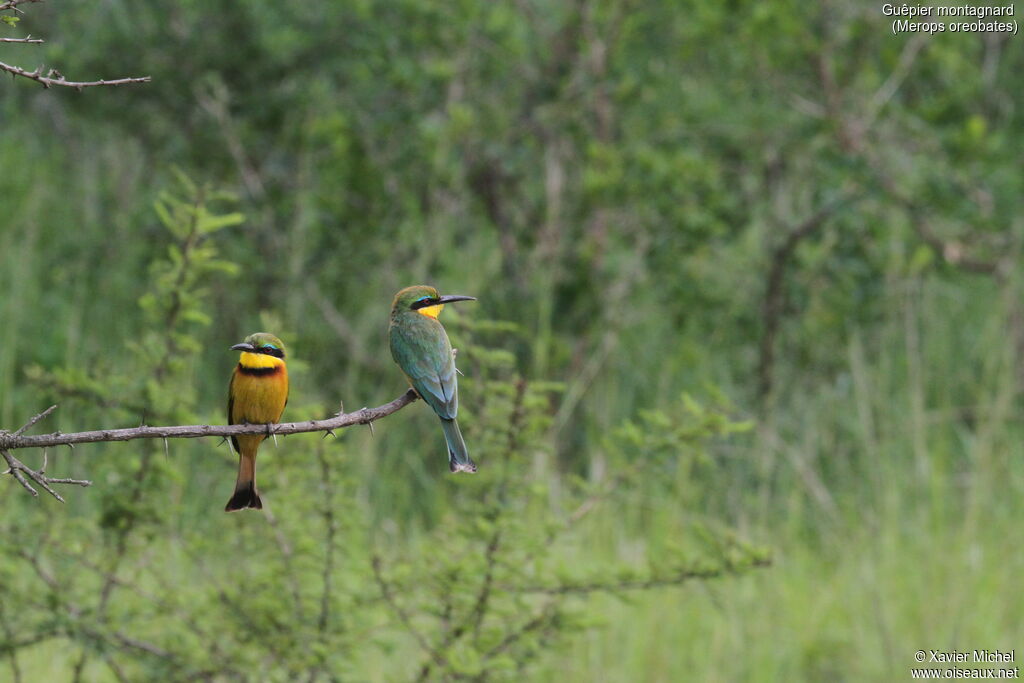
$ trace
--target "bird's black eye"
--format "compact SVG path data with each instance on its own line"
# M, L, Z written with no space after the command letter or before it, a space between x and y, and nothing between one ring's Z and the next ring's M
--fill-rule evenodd
M283 358L284 354L283 350L272 344L265 344L260 347L260 351L265 354L274 356L279 358Z
M432 305L437 301L434 297L428 296L423 296L418 299L412 304L411 308L415 310Z

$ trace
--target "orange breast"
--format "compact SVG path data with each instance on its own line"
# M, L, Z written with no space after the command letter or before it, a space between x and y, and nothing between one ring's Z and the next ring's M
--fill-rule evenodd
M288 396L288 379L286 367L282 364L275 373L260 375L248 375L236 368L231 388L233 400L231 422L236 424L244 422L254 423L270 423L280 421Z
M253 424L274 423L279 421L287 402L288 392L288 378L286 368L282 362L276 371L269 374L246 374L237 367L234 372L230 388L232 400L230 423L235 424L248 422ZM243 435L233 438L236 449L254 456L259 445L266 437L265 435Z

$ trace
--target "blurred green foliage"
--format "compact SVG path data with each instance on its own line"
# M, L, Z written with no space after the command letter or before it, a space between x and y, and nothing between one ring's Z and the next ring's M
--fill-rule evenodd
M546 500L550 492L531 477L530 466L551 426L551 396L561 387L551 382L530 383L516 375L514 355L474 344L475 335L510 327L484 321L466 327L462 357L474 374L463 385L463 399L475 407L468 433L492 464L484 473L450 489L443 516L417 539L396 544L374 528L365 509L352 503L360 488L353 478L334 472L347 449L320 439L288 444L287 465L269 457L280 492L261 514L212 516L227 525L184 526L177 517L192 504L165 442L163 460L153 441L136 446L138 456L108 470L96 511L72 526L56 511L38 507L0 527L11 538L45 528L44 538L0 551L4 565L34 575L41 604L17 595L24 573L0 589L6 609L0 616L6 632L22 634L3 648L15 677L21 677L21 651L37 642L69 641L78 647L70 673L76 678L102 664L116 679L332 679L355 672L352 662L368 634L367 621L393 618L377 625L376 644L387 651L396 632L412 636L420 650L419 678L516 679L554 642L584 627L583 618L567 605L572 595L649 589L736 573L769 562L765 553L713 532L714 552L659 561L646 570L590 567L586 573L551 563L549 547L599 504L606 504L628 479L618 476L599 486L579 481L565 491L560 503L576 509L562 521ZM219 258L216 234L244 221L242 215L212 209L231 197L196 184L179 171L177 192L162 191L153 206L171 240L165 255L154 262L138 307L151 329L127 345L123 374L96 379L70 370L29 369L28 379L54 396L90 400L103 420L113 420L129 406L143 406L145 417L160 424L192 420L196 395L189 384L200 332L208 323L206 289L212 278L238 274L235 265ZM623 427L611 453L641 455L651 466L676 467L681 457L696 457L709 439L745 427L687 397L684 406L693 419L680 427L662 411L645 414L641 437L632 422ZM188 585L175 587L185 568L192 569ZM209 519L208 500L194 510Z
M481 301L444 315L464 376L461 417L480 475L448 478L434 418L419 405L334 442L295 436L260 454L268 514L224 517L209 501L223 498L234 468L226 448L197 443L114 444L50 454L50 472L96 479L61 508L0 481L6 543L0 554L0 628L26 679L170 677L399 679L528 675L578 680L891 680L905 675L918 648L1009 648L1021 640L1020 557L1008 544L1022 512L1021 355L1024 345L1020 271L1021 45L1003 34L892 35L875 3L568 2L114 2L30 5L6 34L45 36L45 46L0 45L2 62L56 66L71 79L151 74L148 86L63 93L15 79L1 87L3 210L0 214L0 427L15 428L56 398L61 403L47 430L190 420L221 422L232 342L267 327L289 344L293 420L385 402L406 388L385 349L387 306L397 288L422 281ZM742 569L773 547L774 566L694 590L614 591L610 585L678 580L688 571ZM477 624L474 608L485 585L501 585L486 614ZM174 653L171 660L118 640L118 632ZM524 594L511 588L601 588L597 591ZM200 205L215 234L188 229ZM382 588L389 585L414 629L406 627ZM535 627L498 652L502 639L537 620ZM507 430L518 405L521 415L512 453ZM600 503L562 528L591 497Z

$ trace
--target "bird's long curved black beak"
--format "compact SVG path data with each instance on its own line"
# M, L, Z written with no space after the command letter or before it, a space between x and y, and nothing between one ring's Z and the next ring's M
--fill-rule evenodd
M438 302L442 304L455 302L462 301L473 301L477 300L476 297L460 295L445 295L438 298Z
M232 345L229 350L251 351L255 351L255 348L252 344L245 342Z

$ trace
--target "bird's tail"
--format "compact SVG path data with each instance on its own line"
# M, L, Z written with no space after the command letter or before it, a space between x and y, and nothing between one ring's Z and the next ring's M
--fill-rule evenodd
M251 453L245 448L240 455L239 468L234 493L225 508L225 512L229 512L247 509L262 509L262 502L256 490L255 475L256 453L254 447Z
M468 454L466 446L457 423L455 419L448 420L443 418L441 420L447 444L449 456L450 472L464 472L473 473L477 471L477 467Z

